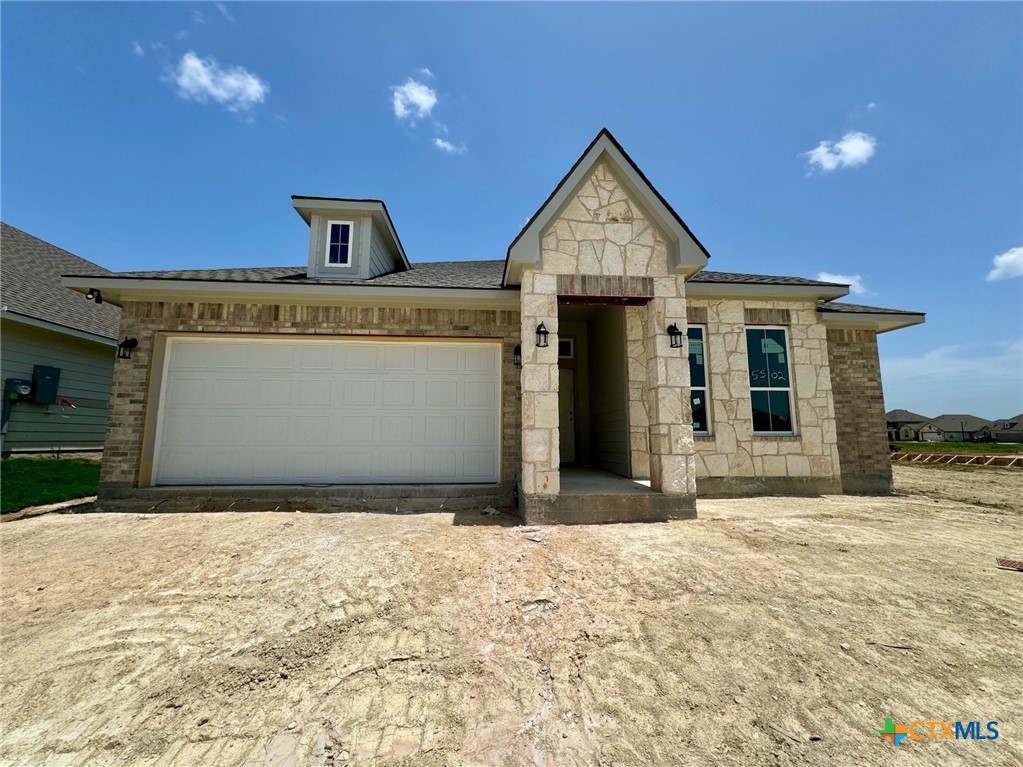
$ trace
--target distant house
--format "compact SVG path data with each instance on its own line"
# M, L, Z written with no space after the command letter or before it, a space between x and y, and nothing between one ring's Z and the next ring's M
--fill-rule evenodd
M919 427L928 420L927 416L900 409L896 409L885 413L889 441L919 441Z
M1005 419L997 419L991 422L980 430L980 434L984 436L991 436L996 442L1011 443L1019 443L1023 442L1023 414L1019 414Z
M943 414L928 421L941 433L944 441L960 442L973 440L983 429L992 423L988 420L967 414Z
M4 383L2 451L97 450L103 447L121 310L115 305L86 300L82 294L61 285L61 273L83 270L95 275L109 275L110 271L4 223L0 232L0 337L0 378Z

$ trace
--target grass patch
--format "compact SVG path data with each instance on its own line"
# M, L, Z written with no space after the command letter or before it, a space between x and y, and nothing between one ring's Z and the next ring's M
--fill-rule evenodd
M9 458L0 461L0 513L8 513L27 507L94 495L97 493L100 471L100 462L78 459L62 460L27 458Z
M896 442L903 452L909 453L958 454L976 454L987 455L1018 454L1023 453L1023 444L1017 443L981 443L959 442Z

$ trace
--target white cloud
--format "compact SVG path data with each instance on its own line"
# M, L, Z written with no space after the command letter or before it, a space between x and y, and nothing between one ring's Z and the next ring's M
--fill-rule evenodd
M423 76L428 78L435 79L434 75L430 69L425 67L418 70L418 73Z
M230 21L235 21L234 17L230 14L223 2L216 2L215 6L220 13L221 13L223 17Z
M206 20L205 16L202 12L198 10L194 10L192 13L192 20L196 23L201 24L205 24Z
M409 78L403 85L393 88L392 94L393 98L392 103L394 113L397 119L406 120L413 126L417 119L429 117L437 101L436 92L428 86L413 79Z
M881 365L886 408L902 408L931 416L943 413L969 413L988 419L1001 418L1021 412L1023 404L1023 342L1016 340L1007 342L977 343L943 346L915 356L890 358L882 352Z
M231 112L240 112L247 110L264 101L270 89L268 84L252 73L239 66L222 69L214 58L202 59L189 50L181 59L176 70L170 78L177 86L179 95L183 98L205 103L211 100L224 106Z
M875 110L876 110L878 105L874 102L871 102L866 105L867 112L871 112Z
M823 272L818 272L817 279L822 281L839 283L849 285L851 293L859 295L870 295L871 293L867 288L861 276L857 274L852 275Z
M467 147L463 144L457 145L440 138L434 138L434 145L443 152L450 154L461 154L467 152Z
M131 51L136 57L141 58L145 56L145 52L143 48L137 41L133 41Z
M986 278L987 281L995 281L1008 279L1023 276L1023 247L1015 247L993 258L994 267L989 273Z
M815 166L823 172L829 172L842 167L853 167L865 164L874 154L876 149L876 139L871 135L860 132L848 132L838 142L822 141L813 149L800 155L808 160L812 170Z

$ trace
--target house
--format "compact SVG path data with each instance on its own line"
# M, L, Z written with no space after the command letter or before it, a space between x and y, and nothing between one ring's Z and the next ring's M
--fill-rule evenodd
M981 418L967 414L943 414L928 421L941 436L944 441L961 442L973 440L985 427L989 426L991 422Z
M892 490L876 335L925 321L920 313L840 303L849 286L808 279L709 271L707 250L606 129L599 133L511 243L503 260L412 264L383 201L294 196L292 205L310 228L306 264L296 267L129 272L97 277L67 276L64 283L82 292L92 289L123 308L121 334L138 341L133 355L117 364L99 503L101 508L171 508L175 502L223 509L242 498L274 508L275 498L341 509L399 496L402 509L424 508L429 498L489 492L496 503L517 503L525 520L579 522L695 516L695 495L887 493Z
M1023 442L1023 413L1012 417L992 421L978 431L978 436L991 437L995 442L1008 443L1018 443Z
M61 284L61 274L69 272L109 275L107 270L3 222L0 232L0 378L4 383L2 453L22 451L55 451L96 450L103 448L121 309L109 303L97 304Z
M888 433L888 439L894 441L914 441L919 440L919 427L928 417L905 410L896 409L886 413L885 416Z

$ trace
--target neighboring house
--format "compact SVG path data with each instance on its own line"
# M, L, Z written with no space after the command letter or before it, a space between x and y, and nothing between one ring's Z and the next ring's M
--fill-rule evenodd
M109 303L98 305L61 284L61 275L70 272L109 275L107 270L3 222L0 234L0 378L4 383L2 452L92 450L103 448L121 309Z
M66 276L64 284L83 292L93 287L123 308L122 331L139 342L132 357L117 364L99 507L146 507L198 493L208 508L226 507L242 498L349 497L355 506L392 485L408 484L406 510L435 485L489 488L508 504L516 493L524 519L586 521L695 515L695 495L892 492L876 334L924 322L920 313L836 303L849 287L808 279L707 271L707 250L607 131L602 130L510 245L505 260L410 264L384 202L296 195L292 203L310 230L305 266L118 273L102 277ZM636 495L630 511L609 511L600 495L579 495L586 478L571 467L587 467L649 483L650 491L623 482ZM285 485L253 494L237 485Z
M1023 414L1019 414L1005 419L996 419L980 429L979 434L983 436L989 436L997 442L1010 443L1018 443L1023 442Z
M928 417L905 410L897 409L885 413L889 441L914 441L919 439L919 427Z
M973 440L984 428L989 426L992 422L969 414L943 414L928 421L941 433L944 441L962 442Z

